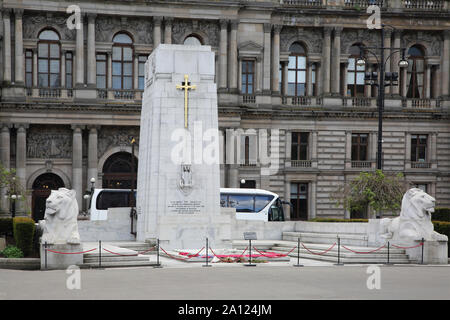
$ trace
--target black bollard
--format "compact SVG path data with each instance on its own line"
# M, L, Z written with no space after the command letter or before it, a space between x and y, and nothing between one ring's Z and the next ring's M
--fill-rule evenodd
M300 237L298 238L297 253L297 264L293 266L296 267L301 267L305 266L299 263L300 255Z
M344 264L340 262L340 239L339 237L337 238L338 242L338 259L337 264L334 265L341 266Z
M162 268L162 267L159 260L159 251L160 247L159 238L157 240L157 261L156 265L152 266L155 268Z
M205 257L206 261L206 264L202 266L205 267L210 267L212 266L208 264L209 257L208 256L208 250L209 252L208 247L209 249L208 244L208 238L206 238L206 259Z

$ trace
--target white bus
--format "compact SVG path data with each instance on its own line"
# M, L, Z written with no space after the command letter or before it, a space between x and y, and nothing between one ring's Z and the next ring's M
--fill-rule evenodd
M243 220L274 221L284 221L284 217L283 204L278 195L269 191L258 189L228 188L220 188L220 207L236 208L236 219ZM131 193L131 189L94 189L90 204L90 220L107 220L107 208L129 207ZM136 197L136 190L134 192Z

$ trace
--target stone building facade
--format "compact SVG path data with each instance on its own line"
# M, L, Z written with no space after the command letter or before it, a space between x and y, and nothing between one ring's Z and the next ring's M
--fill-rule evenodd
M130 139L139 137L140 109L145 76L144 65L147 57L159 43L210 45L216 57L216 80L218 91L219 124L222 135L221 186L226 187L256 187L273 191L292 203L293 211L285 219L310 219L316 217L350 217L359 215L336 206L330 195L341 185L362 171L375 170L378 138L377 87L364 84L364 72L378 72L381 36L380 30L368 28L366 6L374 4L380 7L382 23L386 24L384 42L387 71L399 73L399 85L386 87L383 127L383 171L404 173L407 179L435 197L439 206L450 206L450 3L442 0L313 0L129 1L79 1L74 8L72 2L30 0L26 1L2 0L1 5L0 78L2 82L0 108L0 161L7 168L14 168L18 179L30 192L26 205L17 205L18 215L30 209L34 218L38 220L50 189L64 186L76 190L80 209L87 210L82 195L91 188L91 178L95 178L95 187L130 187L133 183ZM9 212L11 203L2 189L1 212ZM409 67L402 69L397 65L403 54L394 48L404 48ZM357 67L356 60L362 54L366 62L365 67ZM139 140L135 146L136 160L139 153Z

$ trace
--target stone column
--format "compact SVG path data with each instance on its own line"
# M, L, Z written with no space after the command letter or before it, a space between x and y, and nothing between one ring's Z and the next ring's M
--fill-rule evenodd
M87 38L88 36L87 47L87 73L88 71L87 78L87 83L88 87L96 87L96 55L95 32L95 24L96 14L88 14L88 33Z
M165 17L164 20L165 27L164 30L164 43L167 44L171 44L172 42L172 26L173 18L169 17Z
M323 88L322 73L322 69L321 62L316 62L316 96L317 96L323 93Z
M262 60L260 56L259 55L256 59L256 71L255 88L255 92L257 93L261 93L262 89L261 90L262 78Z
M61 87L64 88L65 88L66 81L66 77L65 75L66 71L66 67L65 60L66 50L61 50L61 58L60 63L61 63L60 67L61 77Z
M269 23L265 23L263 27L264 31L264 44L263 67L263 93L270 93L271 85L270 79L271 71L270 64L271 66L271 31L272 25Z
M37 48L33 48L32 50L33 54L33 86L36 87L38 86L38 55Z
M322 80L323 85L322 83L323 94L326 95L330 95L330 68L331 62L330 64L331 54L331 34L332 28L330 27L324 27L323 50L323 58L322 56L323 61Z
M274 25L273 30L273 34L272 57L273 57L272 64L272 90L274 94L280 94L279 82L280 82L279 76L280 54L280 33L283 26L281 25Z
M21 186L25 189L26 187L26 149L27 151L26 142L26 129L30 126L27 124L16 124L15 127L17 128L16 145L16 176ZM16 201L16 215L25 215L25 206L24 201Z
M135 52L134 55L134 80L134 89L138 89L139 86L138 81L138 75L139 71L138 67L139 61L138 63L139 54Z
M230 56L229 67L229 87L231 92L237 92L238 90L237 84L238 72L237 46L237 35L238 21L232 21L231 23L230 42L230 51L229 58Z
M340 66L341 44L341 33L343 28L341 27L336 27L334 30L333 52L332 55L332 74L331 72L332 78L332 94L335 95L339 95L340 91Z
M10 124L0 124L0 161L3 166L6 170L10 170ZM0 188L0 214L9 214L9 200L5 196L8 188Z
M407 68L402 68L401 71L401 75L402 81L400 85L401 85L401 95L402 97L406 97L407 93Z
M400 80L400 69L398 64L399 64L401 52L396 49L394 49L395 53L394 52L391 58L392 64L391 70L398 73ZM396 48L400 48L401 46L401 36L402 32L401 30L397 30L394 34L394 38L393 47ZM393 86L392 87L392 94L398 96L400 91L400 82L399 80L399 85Z
M83 205L82 174L82 127L79 125L72 125L71 127L73 131L73 141L72 164L72 187L76 192L76 197L79 207L79 211L82 211Z
M432 78L434 79L432 89L432 96L433 98L437 98L438 97L440 92L439 87L439 80L438 80L440 77L439 70L439 66L433 66L432 71Z
M430 99L431 95L431 69L432 65L428 63L427 63L426 67L425 80L425 97L426 99Z
M24 85L24 62L23 41L23 25L22 23L23 9L14 9L15 19L15 84L20 85Z
M83 25L84 25L83 20L83 15L80 15L80 28L76 30L76 82L75 86L78 87L84 87L84 46Z
M153 17L153 51L161 42L161 29L162 17Z
M10 17L11 9L3 9L3 20L4 24L3 37L3 50L4 58L3 65L4 69L3 70L3 79L5 83L11 83L12 78L11 75L12 62L11 59L11 26Z
M284 197L284 201L290 202L290 187L291 189L290 181L285 178ZM284 212L284 216L286 221L290 221L290 214L291 206L289 205L283 205Z
M88 126L87 129L89 129L88 148L88 162L87 185L90 189L90 182L91 178L95 178L96 182L96 186L98 186L98 171L97 167L98 163L98 130L99 126L93 125L95 126Z
M444 41L442 59L442 64L441 73L442 81L441 79L442 87L441 85L442 96L449 96L450 89L449 86L449 81L450 73L449 75L450 65L450 30L444 30Z
M220 20L220 33L219 56L219 89L223 90L227 88L227 47L228 39L227 41L228 31L228 20Z
M314 63L309 61L308 60L307 67L307 87L307 96L312 96L313 94L312 77L312 67Z
M391 52L391 42L392 30L388 29L385 29L385 33L384 44L384 48L388 48L389 49L385 49L384 55L385 59L385 61L390 54ZM387 62L385 65L385 72L390 72L391 68L390 67L390 60L388 64ZM390 94L391 92L390 88L392 87L390 86L386 86L385 90L385 94ZM381 75L379 76L383 76L385 75ZM379 63L384 63L382 62L381 62Z

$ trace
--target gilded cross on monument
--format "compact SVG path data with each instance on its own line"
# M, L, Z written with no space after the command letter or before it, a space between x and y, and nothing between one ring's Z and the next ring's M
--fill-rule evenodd
M188 82L188 75L184 75L184 82L182 82L182 85L177 85L176 88L184 90L185 94L185 107L184 105L185 111L185 128L189 127L188 126L188 91L192 89L194 90L196 89L196 85L190 85L190 82Z

